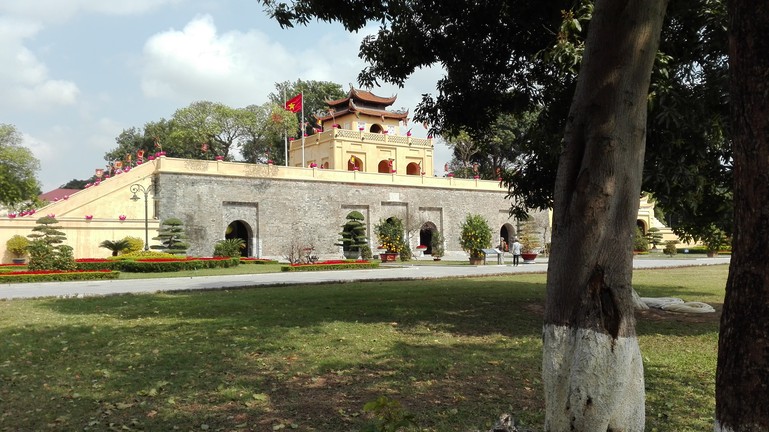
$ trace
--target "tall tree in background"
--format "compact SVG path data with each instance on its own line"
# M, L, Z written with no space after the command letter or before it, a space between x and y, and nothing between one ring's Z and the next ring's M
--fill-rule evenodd
M270 102L260 105L250 105L243 109L250 114L244 118L242 151L244 161L265 163L269 160L278 165L285 165L285 133L290 130L298 130L298 121L295 115L285 109L283 105Z
M0 124L0 204L13 209L17 209L27 203L35 202L40 193L40 185L36 175L39 168L39 163L30 150L21 145L22 140L21 135L14 126L7 124Z
M769 432L769 158L769 44L769 3L746 0L729 0L729 38L730 92L734 162L734 219L735 223L731 262L720 328L716 385L716 432Z
M284 107L285 100L284 97L289 99L303 92L304 96L303 104L306 124L303 131L309 135L313 133L313 127L317 125L315 116L326 115L328 107L325 101L338 99L346 96L346 93L339 84L327 81L303 80L300 79L293 82L286 81L275 84L276 92L269 95L269 100ZM301 137L302 133L301 129L293 129L288 132L290 137ZM297 121L301 122L301 111L296 114Z
M223 104L207 101L198 101L176 111L172 117L176 127L171 135L171 141L180 149L193 153L200 151L211 156L204 159L211 159L215 156L230 158L232 152L238 149L243 132L243 126L251 112L232 108ZM175 151L172 155L177 155Z

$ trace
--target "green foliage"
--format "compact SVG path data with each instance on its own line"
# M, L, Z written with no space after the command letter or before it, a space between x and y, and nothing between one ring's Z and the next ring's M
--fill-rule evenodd
M124 260L120 261L120 270L125 272L146 273L174 272L178 271L217 268L227 268L239 265L240 259L236 257L227 259L178 259L174 260L146 261Z
M164 252L178 255L185 254L189 245L185 241L187 238L184 228L183 222L177 218L169 218L162 221L158 232L158 236L153 238L161 243L160 245L152 245L150 249L155 249Z
M346 93L339 84L328 81L302 80L300 79L293 82L286 81L275 84L276 92L269 94L270 101L283 107L286 98L291 98L303 92L303 102L305 117L308 123L305 132L309 134L313 133L312 129L314 120L314 115L318 114L325 115L327 112L328 106L325 101L339 99L346 96ZM302 137L302 132L299 128L301 120L301 111L295 114L288 113L296 117L292 127L287 130L294 131L294 136Z
M242 254L242 250L246 248L245 242L240 238L228 238L230 239L219 240L215 245L213 255L215 257L240 257Z
M366 228L363 222L364 217L359 211L352 211L346 216L347 222L342 227L342 232L339 233L341 237L335 245L336 246L342 246L344 251L360 251L363 247L368 245L368 240L366 236Z
M648 252L648 242L646 238L639 227L636 227L633 243L633 251L638 252Z
M55 225L59 222L54 218L50 216L45 216L37 220L36 225L28 236L31 241L28 250L29 250L30 258L28 266L30 270L74 270L76 266L71 246L63 244L66 239L66 235Z
M460 230L460 247L471 256L469 257L475 259L483 258L484 255L482 249L491 247L491 230L487 222L483 216L474 214L468 214L465 220L461 223Z
M656 246L662 242L663 236L659 228L653 227L648 230L646 236L646 240L647 238L648 243L652 245L653 249L656 249Z
M730 240L724 231L712 224L704 233L701 238L702 242L709 253L716 253L729 244Z
M7 275L0 273L0 283L22 283L45 282L54 282L78 281L87 280L112 280L117 279L120 275L120 271L73 271L68 271L37 274L23 274Z
M174 259L179 258L178 256L170 253L150 250L146 251L142 250L132 252L128 253L124 253L115 258L119 260L126 260L149 259L160 259L165 258L169 259L174 258Z
M39 169L39 162L30 150L21 146L21 135L14 126L0 123L0 204L13 208L25 202L35 201L40 193L40 185L36 177L36 173Z
M128 243L128 247L125 248L122 252L123 254L127 254L143 250L144 245L144 241L140 238L136 237L128 236L123 239Z
M378 239L379 246L383 247L389 253L400 253L405 246L404 235L405 232L402 221L396 217L391 217L385 220L381 220L374 228Z
M110 250L112 252L112 256L118 256L120 252L127 250L130 246L129 241L125 239L115 240L116 241L106 240L102 241L98 247L103 248Z
M361 254L361 259L364 260L372 260L373 258L373 254L371 248L368 244L367 244L360 248Z
M413 257L413 253L410 247L410 245L406 242L404 242L402 247L400 251L399 257L400 261L405 262L411 260Z
M9 253L11 253L14 257L19 258L25 257L27 255L30 242L27 238L20 235L13 235L6 243L6 247Z
M380 396L375 400L366 403L363 408L364 412L371 414L374 418L373 423L362 430L368 432L396 432L404 428L411 426L416 426L413 416L405 410L399 401L384 396Z
M351 260L350 261L341 263L313 263L303 264L285 265L281 267L281 272L321 271L332 270L351 270L364 269L379 268L379 262L367 262Z
M663 253L671 257L677 254L677 248L676 246L678 242L679 241L673 240L667 240L665 244L665 249L664 247Z
M431 243L431 250L433 258L438 258L443 257L445 253L444 244L444 238L440 231L436 230L432 232Z

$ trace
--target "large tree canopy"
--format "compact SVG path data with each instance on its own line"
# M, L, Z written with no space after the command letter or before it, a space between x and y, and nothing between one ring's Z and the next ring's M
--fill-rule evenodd
M6 124L0 124L0 204L14 209L26 202L34 202L40 193L40 185L36 177L36 173L39 169L39 163L30 150L21 145L21 136L14 126Z

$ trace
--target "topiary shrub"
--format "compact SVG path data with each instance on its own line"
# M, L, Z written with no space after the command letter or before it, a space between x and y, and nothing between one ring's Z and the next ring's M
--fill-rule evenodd
M16 258L23 259L28 253L28 249L30 242L27 238L20 235L14 235L7 241L6 246L7 250L12 256Z
M77 266L72 252L73 248L62 243L66 240L66 235L61 231L59 231L56 225L59 222L54 218L50 216L46 216L37 220L37 226L31 230L34 232L27 237L31 240L29 248L30 260L28 266L29 270L75 270Z
M434 258L439 258L443 257L445 253L444 244L444 240L443 235L438 231L436 230L432 232L431 243L431 253Z
M372 260L373 258L373 254L371 249L369 245L367 244L360 248L361 252L361 259L364 260Z
M643 234L640 228L636 226L636 229L633 244L633 252L648 252L648 240Z
M361 248L368 245L368 240L366 237L366 228L362 221L364 220L363 214L357 211L352 211L346 216L347 222L342 227L342 232L340 232L340 238L334 246L342 246L345 256L349 258L356 258L360 255Z
M170 218L161 221L161 226L158 231L158 236L153 238L161 243L160 245L154 245L150 247L153 249L169 253L179 255L185 255L189 246L185 241L187 238L184 228L183 222L177 218Z
M663 253L671 257L677 254L677 249L676 244L679 242L675 240L668 240L665 245L665 247L663 251Z

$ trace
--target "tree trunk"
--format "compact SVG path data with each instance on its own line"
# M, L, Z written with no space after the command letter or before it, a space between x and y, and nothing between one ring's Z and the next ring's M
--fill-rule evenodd
M730 0L728 4L730 17L730 96L734 158L734 188L735 222L730 269L721 321L716 382L716 431L743 432L769 432L769 38L769 4L752 0Z
M638 207L644 154L648 88L667 1L597 0L590 25L583 60L565 134L565 147L560 157L554 199L553 232L553 252L549 261L544 334L543 372L546 401L545 431L573 431L643 431L645 418L643 367L636 337L632 291L632 244Z

